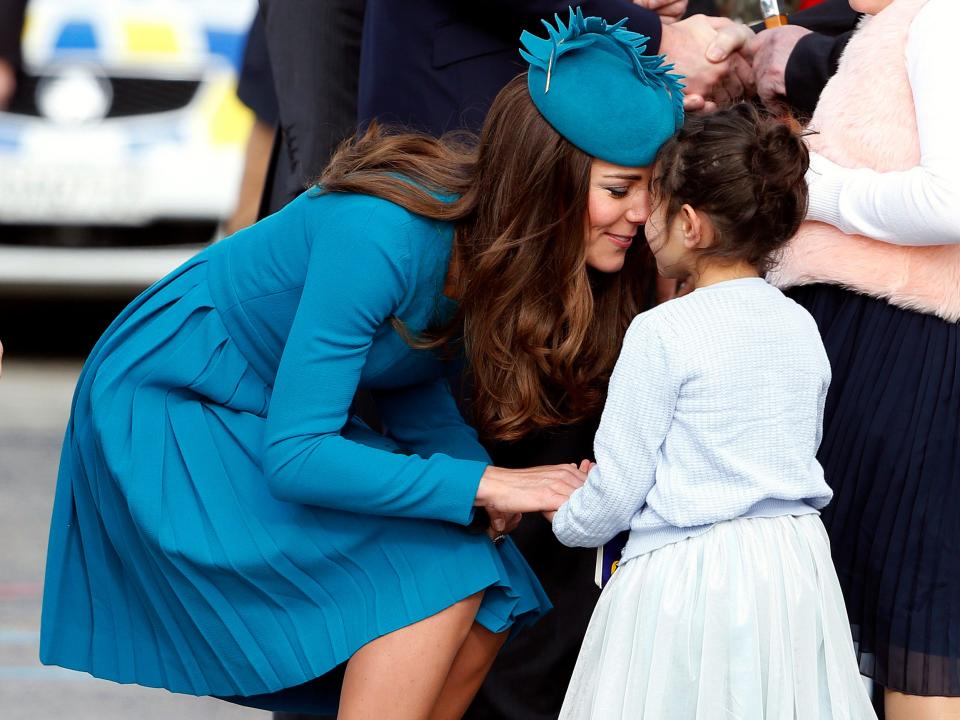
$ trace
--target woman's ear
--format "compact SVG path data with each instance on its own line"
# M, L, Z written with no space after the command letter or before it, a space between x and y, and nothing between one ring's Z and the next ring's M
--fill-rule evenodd
M707 216L697 211L688 204L684 204L679 211L677 217L680 223L684 246L688 249L706 249L714 244L714 236L712 224Z

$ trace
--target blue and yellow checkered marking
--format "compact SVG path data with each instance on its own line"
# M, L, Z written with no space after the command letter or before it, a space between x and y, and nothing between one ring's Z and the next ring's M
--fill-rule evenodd
M73 20L65 23L61 28L54 43L55 51L59 52L86 51L96 51L99 46L96 30L91 22Z
M121 22L123 51L130 56L155 58L162 56L178 57L184 53L182 32L172 24L163 20L137 19L126 19ZM95 23L84 19L66 19L54 36L53 54L78 52L95 53L104 51L105 40ZM207 26L202 29L208 55L224 58L236 72L240 71L247 33L221 27ZM25 35L31 31L33 24L29 15L24 28Z
M137 18L121 20L119 37L114 34L114 42L119 40L123 54L132 59L162 63L164 57L177 58L185 53L183 29L161 19ZM207 120L211 141L216 145L228 145L242 142L252 123L252 115L235 97L235 81L223 78L208 87L199 112ZM52 39L52 58L77 54L104 60L109 35L94 22L74 15L65 17L48 37ZM239 73L246 41L246 32L210 25L202 27L202 34L208 54L225 60L235 73ZM14 152L21 146L23 131L16 124L0 123L0 152ZM153 135L149 138L131 137L128 144L129 152L142 152L163 142L177 141L179 137ZM24 38L36 30L40 18L32 17L28 7L24 28Z

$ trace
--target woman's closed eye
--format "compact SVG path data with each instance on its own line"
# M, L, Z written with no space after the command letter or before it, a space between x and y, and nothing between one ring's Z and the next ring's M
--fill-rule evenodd
M617 199L621 199L627 196L630 188L623 186L618 186L616 187L606 187L605 189L609 192L612 197Z

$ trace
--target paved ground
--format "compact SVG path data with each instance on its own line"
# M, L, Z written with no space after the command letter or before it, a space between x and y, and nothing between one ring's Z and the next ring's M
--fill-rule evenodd
M41 666L37 660L40 604L48 528L60 445L74 383L81 363L75 360L28 360L11 357L8 344L0 386L0 720L201 720L267 720L269 714L206 698L197 698L94 679L85 674Z

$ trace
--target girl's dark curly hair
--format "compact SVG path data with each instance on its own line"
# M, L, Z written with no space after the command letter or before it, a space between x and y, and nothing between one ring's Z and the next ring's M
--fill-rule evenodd
M716 245L700 253L707 256L749 261L762 275L775 264L777 253L796 232L806 213L808 194L804 176L809 164L808 150L800 135L781 121L761 112L753 104L741 103L730 108L706 115L689 117L680 132L663 146L658 154L652 188L655 200L666 202L666 218L669 223L684 204L708 214L716 230Z

